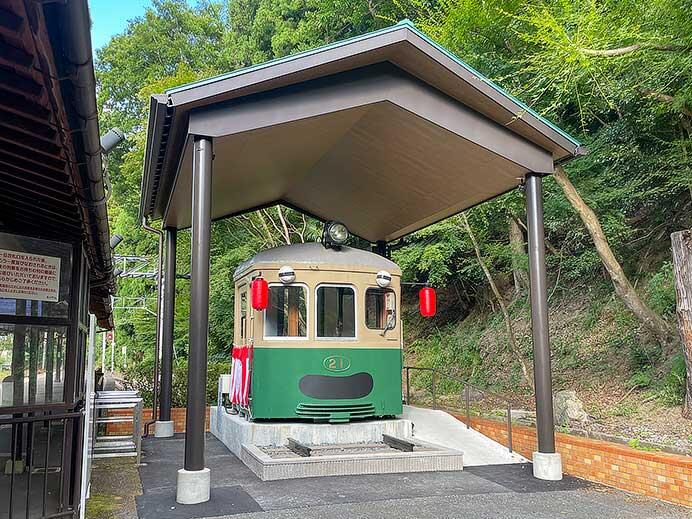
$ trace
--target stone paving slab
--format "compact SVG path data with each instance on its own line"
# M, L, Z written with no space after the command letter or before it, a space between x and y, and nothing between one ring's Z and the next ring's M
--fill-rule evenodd
M533 469L530 463L522 464L511 464L499 466L495 465L467 467L465 470L472 473L477 476L498 483L510 491L521 493L546 492L572 490L590 488L594 489L603 487L591 482L577 478L568 476L559 481L552 481L540 480L533 477Z
M200 504L183 506L176 503L174 493L168 492L157 492L136 497L138 519L191 519L203 517L216 517L222 515L231 515L250 512L263 511L260 506L241 486L236 486L212 488L210 501Z
M339 505L416 497L438 496L441 500L450 495L492 494L509 492L506 488L498 484L470 474L458 472L442 472L438 473L392 474L381 475L330 477L275 481L261 486L253 486L247 489L264 510L277 510L291 508L305 509L327 505Z

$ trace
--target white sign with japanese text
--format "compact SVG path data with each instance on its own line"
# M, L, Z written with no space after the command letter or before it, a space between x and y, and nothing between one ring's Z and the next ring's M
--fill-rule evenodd
M60 271L61 258L0 249L0 297L4 298L55 302L59 301Z

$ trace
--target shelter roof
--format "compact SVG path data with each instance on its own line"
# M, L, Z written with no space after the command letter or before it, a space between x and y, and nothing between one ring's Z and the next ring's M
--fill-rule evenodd
M212 217L217 219L281 202L322 220L341 220L356 234L370 241L392 240L519 186L527 172L552 173L555 162L563 162L585 152L577 141L404 21L395 26L309 51L175 88L151 99L141 203L141 215L164 220L165 227L184 228L190 226L193 135L214 138Z

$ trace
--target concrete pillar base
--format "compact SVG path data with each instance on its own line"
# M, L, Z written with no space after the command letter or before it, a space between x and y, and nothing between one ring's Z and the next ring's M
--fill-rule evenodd
M155 438L166 438L174 436L174 421L157 421L155 424Z
M176 500L178 504L196 504L209 501L210 497L210 468L205 468L198 471L189 471L182 469L178 470Z
M557 481L561 480L563 476L562 472L561 455L558 453L549 453L533 452L533 474L535 478L543 480L553 481Z

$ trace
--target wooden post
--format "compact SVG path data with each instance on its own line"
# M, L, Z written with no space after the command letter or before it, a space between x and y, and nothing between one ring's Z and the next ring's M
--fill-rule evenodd
M671 239L677 307L678 324L686 366L687 381L682 413L684 417L692 419L692 229L671 234Z

